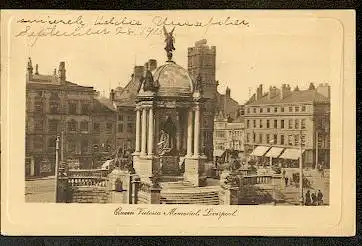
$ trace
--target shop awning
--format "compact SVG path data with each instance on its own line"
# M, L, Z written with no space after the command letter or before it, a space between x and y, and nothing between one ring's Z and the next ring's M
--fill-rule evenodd
M281 156L278 158L289 159L295 160L299 159L299 158L301 154L300 149L285 149L285 150ZM302 155L304 152L304 150L302 150Z
M216 157L220 157L224 154L225 150L224 150L217 149L213 151L213 155Z
M270 147L264 146L257 146L253 151L251 154L253 156L262 156L267 152Z
M282 153L283 149L284 148L277 147L273 147L264 155L267 157L277 158Z

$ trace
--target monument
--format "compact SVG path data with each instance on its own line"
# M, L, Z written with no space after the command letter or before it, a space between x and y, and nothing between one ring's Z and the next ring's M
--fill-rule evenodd
M133 154L133 160L135 172L140 176L142 182L151 182L155 174L160 175L162 183L162 177L176 177L181 178L195 186L202 186L206 181L206 177L204 173L204 164L206 157L200 147L200 140L201 136L200 131L200 111L202 111L204 106L204 100L202 96L202 89L199 81L193 81L188 71L172 60L172 52L175 50L174 43L173 29L169 34L164 27L166 47L167 60L165 64L157 68L152 72L146 67L144 73L141 85L136 98L136 132L135 151Z

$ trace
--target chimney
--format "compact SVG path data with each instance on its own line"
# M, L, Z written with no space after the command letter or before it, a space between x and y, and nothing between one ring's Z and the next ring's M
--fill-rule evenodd
M135 66L134 69L134 78L135 80L139 80L143 77L144 71L144 67L142 66Z
M35 69L35 74L38 75L39 75L38 66L38 64L36 64Z
M311 82L309 86L308 90L315 90L315 87L313 83Z
M157 67L157 60L153 59L149 59L148 64L149 69L151 72L155 70Z
M261 83L257 89L256 97L256 101L257 100L261 99L263 95L263 87Z
M278 90L275 86L271 86L269 87L269 91L268 98L269 100L273 98L277 95Z
M226 89L226 94L225 92L226 96L226 97L230 98L231 92L230 88L228 86Z
M110 100L113 102L115 99L115 94L114 89L111 89L110 94Z
M329 99L330 97L331 91L330 87L328 83L320 83L317 88L317 90L316 88L317 92L326 97Z
M282 86L280 94L280 98L283 99L285 98L291 94L291 88L289 84L288 85L286 84L282 84Z
M65 83L66 77L65 63L63 60L61 63L60 61L58 72L58 76L60 83Z

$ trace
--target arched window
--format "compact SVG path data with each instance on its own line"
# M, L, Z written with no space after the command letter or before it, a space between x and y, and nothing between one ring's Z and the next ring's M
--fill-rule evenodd
M81 122L80 125L80 130L83 131L88 131L88 121L85 120Z

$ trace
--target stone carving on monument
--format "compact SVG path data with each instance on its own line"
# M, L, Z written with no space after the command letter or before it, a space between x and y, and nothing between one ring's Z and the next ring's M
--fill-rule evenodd
M145 76L142 77L141 82L143 85L143 90L145 91L149 91L153 92L157 91L158 87L158 81L154 81L153 76L151 72L152 71L146 70L145 72Z
M175 49L174 45L175 41L175 39L173 35L173 33L175 29L175 27L170 31L172 32L167 32L166 28L164 26L163 29L165 37L165 41L166 45L164 49L165 49L166 53L167 53L168 61L171 61L172 59L172 53Z

